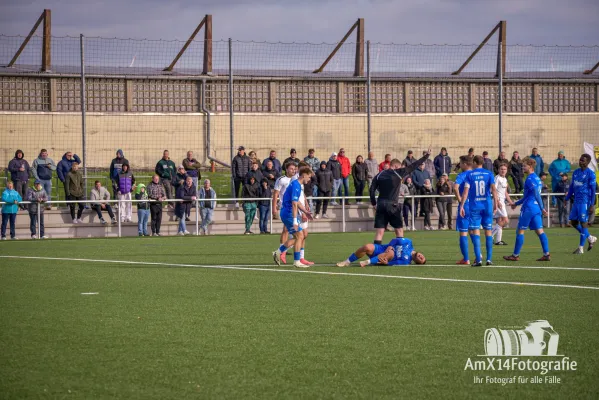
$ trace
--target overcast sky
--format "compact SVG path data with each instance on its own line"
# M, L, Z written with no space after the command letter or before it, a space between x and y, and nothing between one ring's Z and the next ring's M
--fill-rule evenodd
M500 19L508 21L507 39L510 44L599 45L599 0L373 0L369 1L289 0L268 0L260 1L238 0L44 0L0 0L0 35L26 35L44 8L52 9L52 34L56 36L76 35L129 38L174 39L185 40L205 14L212 14L214 39L232 38L238 40L329 43L338 41L358 17L365 18L366 38L374 42L442 44L478 43Z

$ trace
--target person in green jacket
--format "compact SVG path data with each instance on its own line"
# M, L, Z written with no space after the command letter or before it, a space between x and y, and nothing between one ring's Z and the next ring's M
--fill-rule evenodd
M16 217L18 210L18 203L22 201L22 197L14 188L14 183L11 181L7 181L7 186L2 195L1 199L5 204L2 205L1 240L6 240L6 228L8 223L10 222L10 235L12 240L17 240L15 229L16 221Z
M74 162L71 169L67 175L65 181L65 190L68 195L68 200L72 200L79 201L84 199L84 181L83 176L79 168L79 163ZM75 203L69 203L70 213L74 224L82 223L81 217L83 213L84 207L84 203L77 203L78 207L77 215L75 215Z
M174 198L173 182L175 178L176 174L176 166L174 162L169 158L169 150L164 150L162 159L157 162L155 169L156 174L160 177L161 182L164 188L168 199ZM174 202L170 202L169 206L174 206Z

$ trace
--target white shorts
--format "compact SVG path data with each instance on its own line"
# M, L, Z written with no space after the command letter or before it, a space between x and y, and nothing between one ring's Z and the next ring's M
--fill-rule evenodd
M497 208L496 212L494 214L494 218L508 217L507 210L507 205L505 204L504 203L503 208Z
M305 230L308 228L308 221L303 222L301 223L301 227L304 231Z

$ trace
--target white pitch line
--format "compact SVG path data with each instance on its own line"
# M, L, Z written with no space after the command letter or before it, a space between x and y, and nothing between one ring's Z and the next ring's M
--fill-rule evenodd
M70 261L79 261L93 263L106 263L136 265L148 265L172 267L215 269L243 270L269 272L298 273L339 276L354 276L380 278L433 281L493 284L524 286L549 287L562 288L582 289L599 290L599 287L590 286L538 283L528 282L493 281L483 280L476 280L449 278L425 277L392 275L340 272L335 272L319 271L299 269L286 269L233 266L213 265L182 264L149 262L112 260L90 259L63 258L24 256L0 256L0 258L32 259L41 260Z

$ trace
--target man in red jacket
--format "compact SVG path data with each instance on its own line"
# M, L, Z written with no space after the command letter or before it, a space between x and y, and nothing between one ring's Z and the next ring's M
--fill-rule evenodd
M384 161L379 164L379 172L383 171L383 170L391 168L390 167L391 159L391 155L386 153Z
M349 176L351 172L351 165L350 161L348 157L346 157L345 151L342 147L339 151L337 159L341 165L341 175L344 192L345 197L349 196ZM342 197L342 191L340 186L339 189L338 195ZM347 206L348 202L347 199L342 200Z

